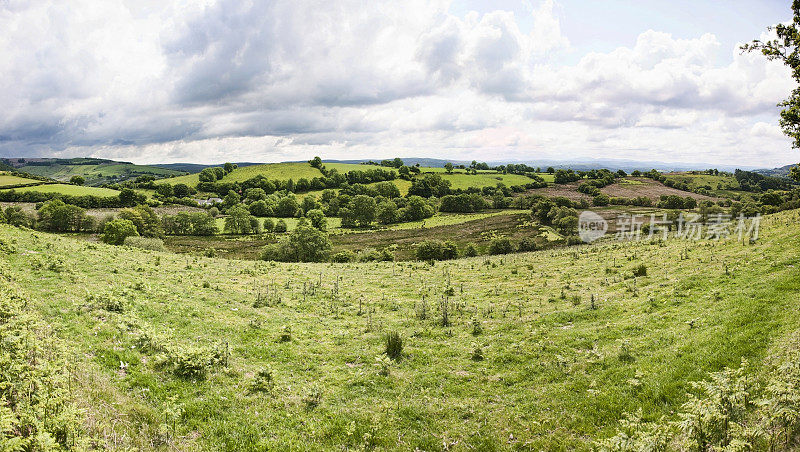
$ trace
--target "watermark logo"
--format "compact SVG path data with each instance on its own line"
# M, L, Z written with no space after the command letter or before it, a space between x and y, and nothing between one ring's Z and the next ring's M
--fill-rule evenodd
M578 220L578 231L580 239L586 243L590 243L604 236L608 230L608 222L598 214L587 210L580 213Z

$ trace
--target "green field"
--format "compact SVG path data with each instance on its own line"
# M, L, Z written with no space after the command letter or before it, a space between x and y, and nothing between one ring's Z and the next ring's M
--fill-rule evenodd
M592 450L594 440L614 435L623 412L641 411L644 418L675 420L692 382L748 358L753 379L769 377L766 356L798 329L800 285L794 224L799 214L793 210L763 219L761 240L748 247L734 241L689 243L678 241L614 244L439 263L307 264L270 264L183 256L89 243L0 225L0 241L10 252L0 254L0 279L26 303L29 319L46 319L50 327L31 337L32 344L57 338L61 347L48 347L34 365L69 356L70 382L62 394L77 405L85 434L96 447L153 449L245 450L266 449L336 450L378 447L393 450ZM214 349L221 358L194 377L180 376L173 357L203 356ZM397 331L404 340L403 359L381 363L386 332ZM274 388L261 393L252 389L257 373L269 367ZM449 286L448 326L443 327L440 300ZM648 275L634 280L626 276L642 263Z
M104 163L100 164L78 165L57 164L44 165L29 165L21 167L19 170L32 174L62 181L69 181L72 176L81 176L85 178L87 185L98 185L115 181L121 181L137 177L141 175L152 175L158 178L167 177L184 173L167 169L143 165L138 165L123 163Z
M478 173L477 175L459 174L441 174L441 177L451 182L451 188L456 189L466 189L472 187L482 188L488 186L495 186L499 183L504 183L506 186L523 185L533 181L526 176L511 174L485 173Z
M78 196L92 195L102 197L110 197L119 195L119 191L107 188L80 186L65 184L47 184L28 187L17 188L16 191L21 192L30 191L44 193L60 193L65 195Z
M321 172L317 169L312 167L307 163L303 162L301 163L278 163L258 165L253 165L235 169L223 178L221 182L243 182L256 176L261 175L269 179L276 180L285 180L292 179L296 181L301 178L311 179L315 177L322 177ZM199 173L167 179L164 182L172 184L182 183L191 186L196 186L199 182Z
M17 185L28 184L32 185L36 184L40 184L43 182L38 180L25 178L4 173L0 173L0 187L3 187Z

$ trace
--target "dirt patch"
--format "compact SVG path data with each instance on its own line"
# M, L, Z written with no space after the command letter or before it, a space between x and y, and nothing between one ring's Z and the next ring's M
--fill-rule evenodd
M708 196L668 187L660 182L655 181L644 177L631 177L630 180L635 182L630 184L622 183L616 183L600 189L600 191L610 196L628 198L634 198L638 196L645 196L657 202L663 195L676 195L684 198L688 196L699 201L705 200L712 201L719 199Z
M578 201L582 199L591 200L592 197L576 190L580 182L574 182L566 184L556 184L543 188L527 190L519 195L540 195L548 197L565 197L573 201Z

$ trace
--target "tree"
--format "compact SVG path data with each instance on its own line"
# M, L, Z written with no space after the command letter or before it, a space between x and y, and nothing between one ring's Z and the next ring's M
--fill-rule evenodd
M71 177L70 182L71 184L81 186L85 184L85 178L79 175L76 175Z
M125 187L118 196L119 197L120 205L124 207L132 207L145 202L146 198L144 195L137 193L131 189Z
M138 234L145 237L162 237L164 232L161 221L153 209L146 205L139 205L133 208L122 209L118 214L118 218L130 220L136 226Z
M28 227L32 225L33 219L24 212L21 207L17 206L11 206L6 208L5 215L5 221L10 225L17 227Z
M251 220L252 217L248 209L240 205L236 205L228 210L224 225L224 232L232 234L249 234L253 232Z
M506 237L494 238L490 243L489 250L489 254L496 255L502 254L506 254L514 252L514 246L510 239Z
M223 166L224 171L226 174L231 172L235 169L235 165L229 162L226 162Z
M212 183L217 181L217 174L213 168L205 168L200 172L198 177L200 182L212 182Z
M295 262L322 262L328 259L332 246L327 234L306 223L307 224L300 224L288 237L283 239L276 244L266 246L262 254L262 259L267 260Z
M447 162L444 166L445 169L448 174L451 174L453 171L453 164L449 162Z
M396 223L399 219L398 210L397 206L392 200L387 200L382 202L377 206L376 211L376 217L379 223L384 224L389 224Z
M77 206L65 204L61 199L55 199L45 203L38 211L39 223L42 229L59 232L70 232L91 229L93 222L91 218L87 216L85 210Z
M224 198L223 203L224 206L229 209L234 206L235 206L241 202L241 197L237 193L230 189L228 193Z
M327 228L327 220L322 210L318 209L313 209L306 212L306 216L309 220L312 226L313 227L321 231L325 231Z
M175 198L176 197L180 198L190 196L191 192L190 188L185 184L180 183L175 185L174 184L173 190Z
M323 163L320 157L316 156L314 158L308 161L308 162L312 167L320 169L322 167L322 163Z
M277 205L274 209L275 215L281 217L293 217L297 214L299 207L296 197L292 194L284 197L279 200Z
M759 51L770 60L779 60L791 69L792 78L800 84L800 0L793 0L791 8L793 15L792 23L785 24L778 24L767 29L776 33L777 39L764 42L756 40L742 46L742 51L746 52ZM780 114L780 124L785 135L793 139L793 148L800 148L800 86L796 86L788 98L779 104L783 109ZM800 180L800 168L793 168L789 175L796 180Z
M122 245L127 237L132 236L139 236L135 224L129 220L123 219L115 219L106 223L103 230L102 241L105 243L116 245Z
M257 217L267 217L272 215L272 211L264 200L259 200L251 203L248 207L250 214L251 214Z
M377 207L374 198L364 195L358 195L352 200L350 207L350 212L354 221L358 226L365 227L371 224L376 219L376 209Z

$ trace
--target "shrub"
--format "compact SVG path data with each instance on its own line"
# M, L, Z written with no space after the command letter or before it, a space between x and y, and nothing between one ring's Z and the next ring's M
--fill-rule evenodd
M402 354L403 346L403 341L401 336L398 332L394 331L389 333L385 336L385 352L387 356L393 360L397 360L401 358Z
M514 246L509 238L505 237L496 238L491 241L489 249L489 254L493 255L506 254L514 252Z
M642 264L641 264L633 268L633 276L636 277L640 277L647 276L647 269L646 265Z
M523 252L532 251L536 251L537 247L534 237L524 237L519 243L518 247L518 251Z
M158 251L166 251L163 240L156 238L152 238L132 236L129 236L124 239L123 245L147 250Z
M335 263L345 263L354 262L356 259L356 254L352 251L346 250L337 253L332 256L331 261Z
M474 361L482 361L484 358L483 351L481 347L476 347L473 351L471 358Z
M123 244L126 238L130 236L139 236L138 232L134 223L129 220L121 219L114 219L105 224L103 231L102 238L103 242L114 245L119 245Z
M378 375L389 377L391 370L391 359L386 356L377 356L375 361L375 365L378 369Z
M272 369L270 367L266 367L259 370L256 374L250 388L252 392L267 392L271 393L274 387L274 378Z
M466 247L464 251L464 256L467 257L474 257L478 255L478 251L476 246L472 243L469 243Z
M103 294L98 296L91 296L86 300L94 305L94 307L105 310L111 312L115 312L122 313L125 309L124 301L116 296L109 294Z
M275 224L274 228L274 232L277 233L283 233L287 232L287 226L286 222L282 219L279 219Z
M425 261L432 260L443 260L454 259L458 257L458 250L456 244L450 241L443 242L434 240L429 241L424 241L417 246L416 255L417 259Z
M472 330L472 334L476 336L482 334L483 330L481 322L477 319L473 319L472 324L473 329Z
M270 233L275 231L276 226L274 221L270 218L265 218L263 222L263 228L264 232L266 232Z
M303 402L308 410L314 409L321 403L322 397L322 392L317 385L311 387L306 395L303 399Z
M285 325L282 330L281 334L279 337L279 342L281 343L290 342L292 338L291 329L290 325Z
M172 365L174 373L179 377L200 379L204 378L210 366L210 361L208 355L204 350L197 348L183 349L173 350L170 354L168 362Z

